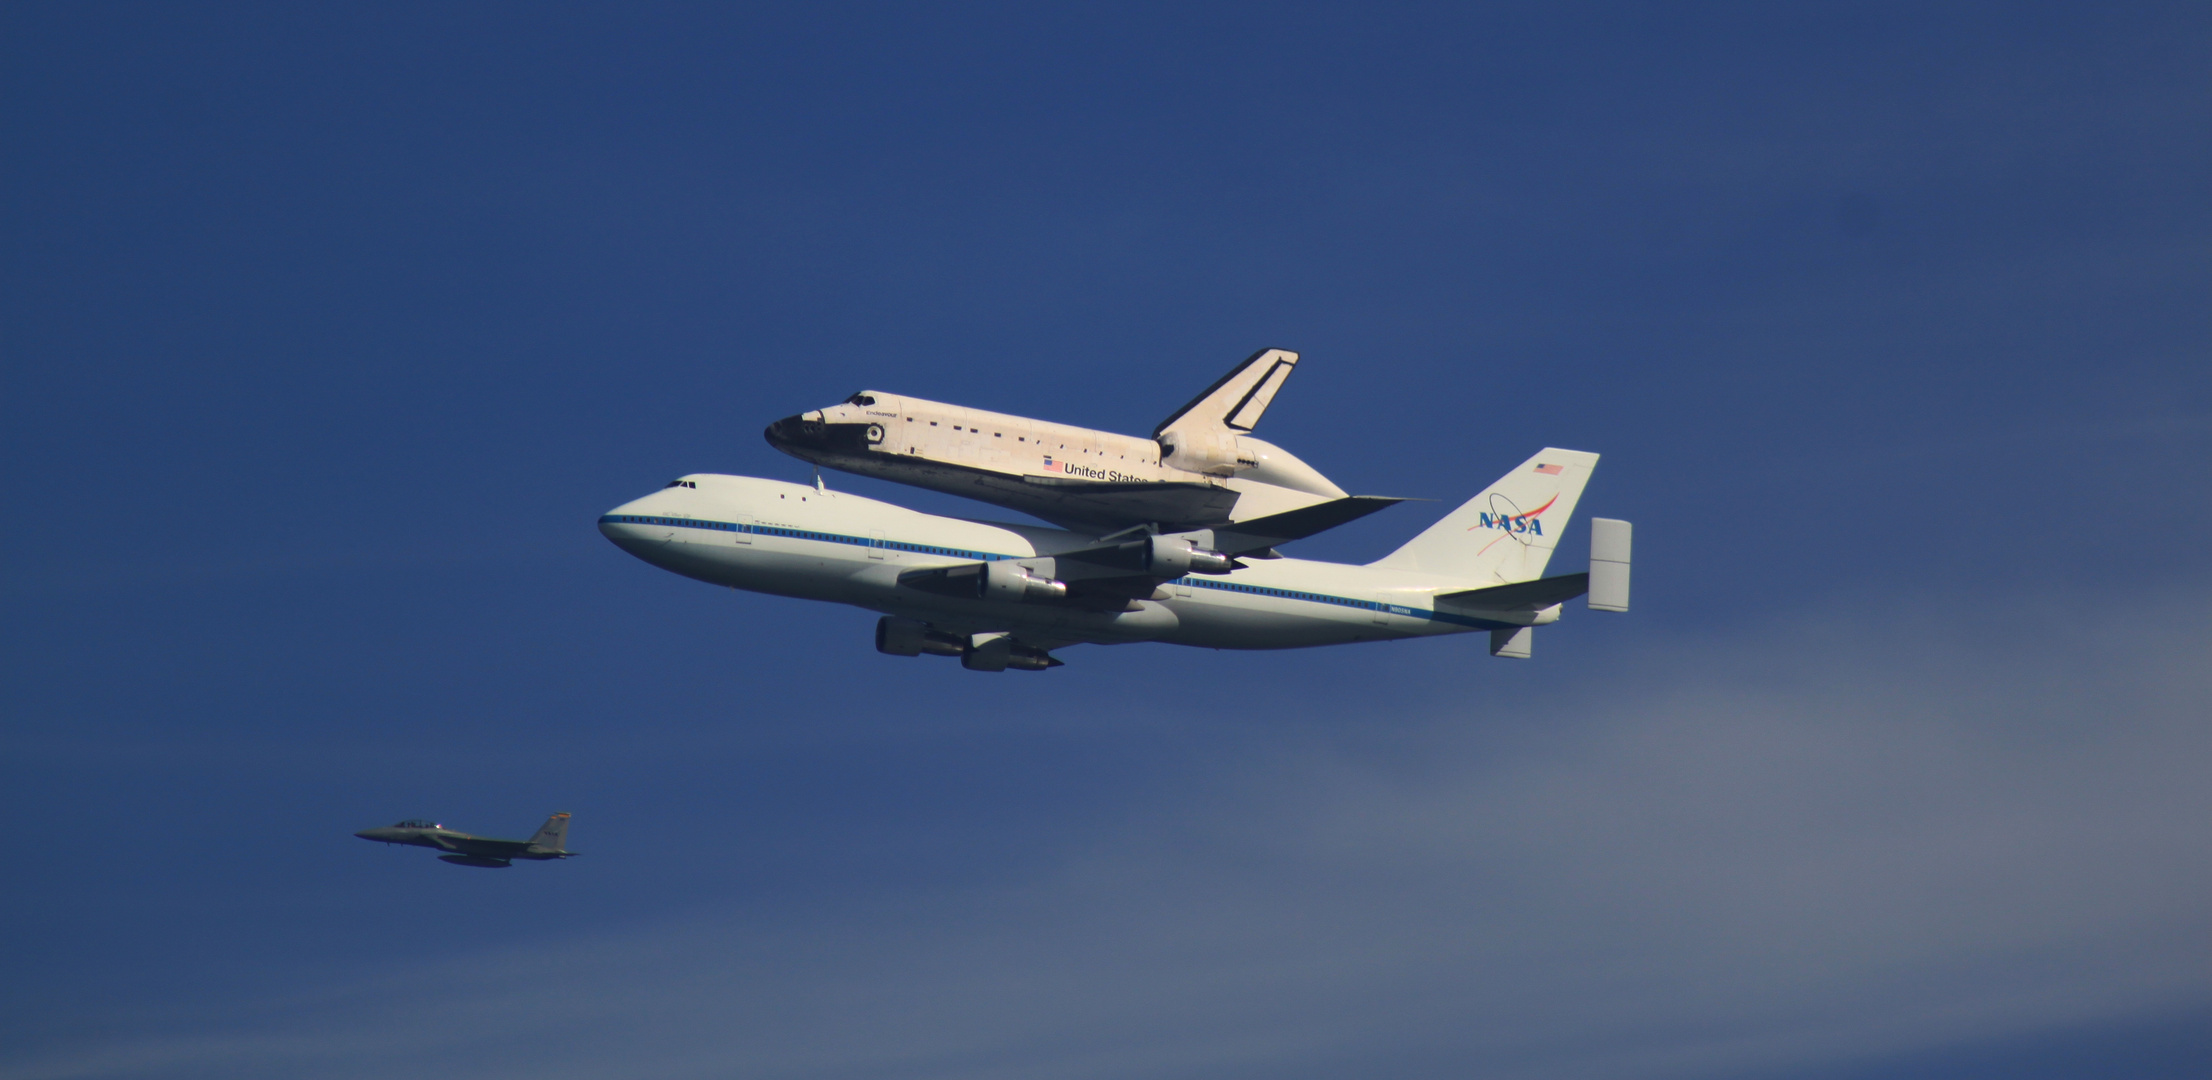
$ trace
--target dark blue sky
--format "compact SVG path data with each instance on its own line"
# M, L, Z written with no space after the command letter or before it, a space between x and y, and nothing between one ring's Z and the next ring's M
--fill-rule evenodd
M1685 1076L1753 1078L2199 1076L2212 1070L2208 854L2212 604L2212 18L2201 5L899 8L283 7L13 4L0 15L0 480L15 520L0 548L0 800L12 837L0 889L0 1078L471 1076ZM989 676L874 653L868 613L710 589L639 564L596 535L596 514L691 470L804 479L759 429L865 386L1138 434L1259 346L1305 357L1260 430L1355 492L1431 497L1297 545L1303 557L1371 560L1544 444L1604 453L1584 510L1638 522L1638 611L1623 619L1571 611L1524 665L1491 660L1474 638L1277 654L1082 647L1056 672ZM573 810L578 861L480 874L346 835L409 815L520 836L552 809ZM944 513L1004 513L833 473L831 485Z

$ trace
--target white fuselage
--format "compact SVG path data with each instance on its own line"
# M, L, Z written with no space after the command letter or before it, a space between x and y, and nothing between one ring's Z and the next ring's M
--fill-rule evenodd
M1009 633L1045 649L1078 642L1154 641L1226 649L1280 649L1421 636L1546 623L1558 617L1557 606L1536 612L1438 610L1437 596L1486 583L1410 571L1286 558L1259 560L1225 575L1176 578L1125 611L1103 612L1056 605L947 597L898 585L898 574L908 570L1050 555L1096 544L1093 534L929 515L854 495L765 479L695 473L602 516L599 529L613 542L650 564L712 584L758 592L845 604L920 620L953 634Z

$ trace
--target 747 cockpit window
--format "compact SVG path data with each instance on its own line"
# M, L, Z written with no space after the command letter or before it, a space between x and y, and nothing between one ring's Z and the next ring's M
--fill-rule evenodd
M872 396L865 393L856 393L846 400L846 403L864 406L872 406L876 403L876 399Z

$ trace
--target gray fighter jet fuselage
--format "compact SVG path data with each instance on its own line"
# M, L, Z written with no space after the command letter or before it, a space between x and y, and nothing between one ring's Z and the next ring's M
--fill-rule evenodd
M360 838L392 844L426 847L441 851L440 860L457 865L487 868L506 868L514 858L541 861L567 858L579 854L565 850L565 840L570 814L554 813L530 840L522 841L480 837L447 829L440 823L417 819L404 820L388 827L366 829L353 834Z

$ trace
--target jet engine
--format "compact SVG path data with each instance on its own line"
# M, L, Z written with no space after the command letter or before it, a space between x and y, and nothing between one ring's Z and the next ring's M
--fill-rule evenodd
M996 561L984 564L980 579L980 593L983 598L1007 602L1046 603L1065 599L1069 590L1065 583L1054 579L1035 576L1026 568L1012 561Z
M993 561L951 567L911 570L900 574L898 580L901 585L940 595L1011 602L1046 603L1065 599L1068 594L1067 584L1047 576L1039 576L1020 564L1010 561Z
M980 640L975 641L962 656L962 666L970 670L993 672L1011 668L1017 670L1046 670L1052 667L1062 666L1062 662L1045 651L1017 643L1008 635L976 635Z
M1226 574L1236 568L1236 562L1224 553L1197 548L1187 537L1154 535L1150 537L1146 555L1146 572L1160 579L1175 579L1191 573L1208 574Z
M890 655L917 656L925 652L933 655L958 656L965 652L968 644L964 638L934 630L919 620L895 616L885 616L879 619L875 634L877 651Z

